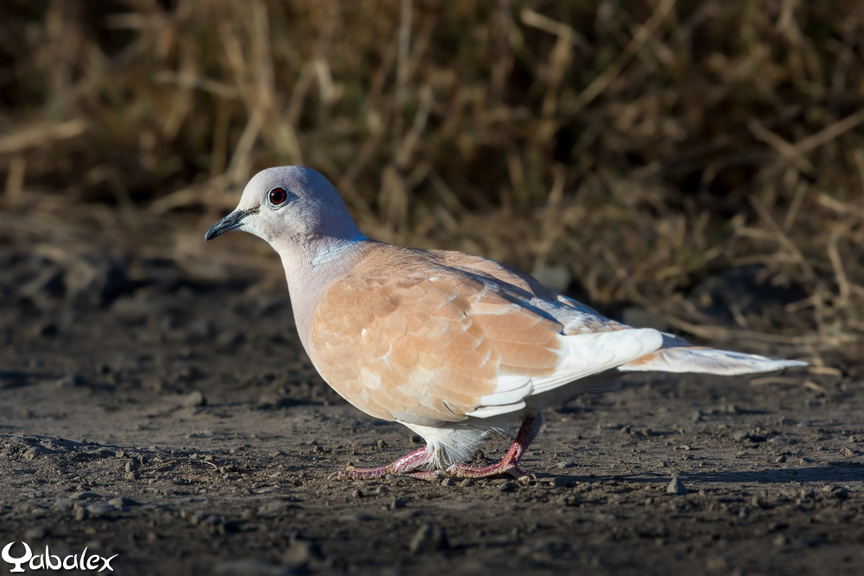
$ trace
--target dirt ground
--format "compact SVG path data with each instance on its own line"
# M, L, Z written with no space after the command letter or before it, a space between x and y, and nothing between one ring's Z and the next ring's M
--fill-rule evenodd
M317 377L295 336L286 288L245 274L230 282L194 279L170 261L133 254L110 260L98 253L62 261L13 247L0 249L0 542L16 542L12 556L23 556L22 540L38 554L48 545L52 554L94 553L110 558L116 574L498 574L861 574L864 563L864 381L861 364L838 360L837 371L798 371L756 379L655 375L629 378L622 393L578 399L548 414L545 428L523 463L534 475L522 480L424 482L401 478L362 482L328 480L328 474L349 464L381 465L415 448L418 440L400 425L375 421L346 404ZM492 437L477 459L499 457L509 441Z

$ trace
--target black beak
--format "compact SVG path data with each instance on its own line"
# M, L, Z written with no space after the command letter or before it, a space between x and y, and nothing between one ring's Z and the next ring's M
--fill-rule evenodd
M258 211L254 209L248 210L238 210L231 213L208 229L204 238L206 242L240 226L243 219Z

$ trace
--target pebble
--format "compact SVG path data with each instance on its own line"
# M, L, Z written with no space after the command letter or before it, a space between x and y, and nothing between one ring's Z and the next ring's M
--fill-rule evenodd
M834 485L830 485L823 487L823 492L824 492L838 499L846 499L848 496L848 491L844 488L840 486Z
M781 547L789 543L789 538L783 534L778 534L773 540L773 544L778 547Z
M573 460L569 460L567 461L563 461L558 463L557 467L560 469L566 469L571 468L576 466L575 462L571 461Z
M84 381L83 377L77 374L71 374L65 376L57 381L57 388L71 388L83 385Z
M454 486L457 482L452 478L447 477L449 478L445 478L441 481L441 485L449 487L450 486Z
M93 492L85 491L79 491L71 494L71 498L78 500L90 500L94 499L99 498L99 494Z
M294 570L300 572L306 572L310 561L316 556L320 556L320 552L318 552L314 543L303 540L298 540L291 544L282 556L282 561Z
M116 507L106 502L96 502L86 506L87 513L89 518L100 518L109 514L117 510Z
M135 500L129 498L123 497L116 497L108 500L108 504L120 510L124 510L129 508L138 504Z
M207 402L206 397L199 391L195 391L181 398L181 405L185 407L195 407L206 406Z
M77 504L74 505L74 509L75 519L79 521L87 519L96 519L104 517L117 510L115 507L105 502L96 502L87 505Z
M476 481L474 479L468 478L467 479L463 479L460 483L461 488L462 487L470 487L476 485Z
M429 523L425 523L417 531L410 542L409 549L412 554L425 554L432 553L449 549L449 544L446 533L443 528L437 525Z
M40 540L44 538L48 533L48 528L43 525L38 525L32 527L25 531L24 536L26 540Z
M674 477L667 487L666 492L670 494L683 495L687 494L689 491L679 479L680 478Z

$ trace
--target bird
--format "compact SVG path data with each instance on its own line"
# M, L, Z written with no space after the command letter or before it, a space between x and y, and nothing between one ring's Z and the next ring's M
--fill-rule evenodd
M461 252L410 248L372 239L360 232L336 189L323 175L305 166L270 167L256 174L247 184L236 208L206 231L205 242L232 230L246 231L268 242L282 260L299 340L319 374L346 401L372 417L400 423L424 439L426 445L386 465L373 468L346 467L330 476L343 479L364 479L403 474L421 479L526 476L519 461L542 427L543 411L581 394L596 394L620 390L622 374L645 371L737 375L778 371L807 363L691 345L681 337L649 328L632 327L605 317L586 305L550 289L531 276L493 260ZM518 432L504 457L496 464L481 467L468 464L490 432L505 433L519 425Z

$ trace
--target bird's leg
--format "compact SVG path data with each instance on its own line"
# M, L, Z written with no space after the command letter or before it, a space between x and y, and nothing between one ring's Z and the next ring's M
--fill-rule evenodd
M400 458L388 465L376 468L355 468L351 465L342 471L331 474L328 478L349 479L372 479L382 477L389 474L396 475L409 475L417 478L431 480L436 479L441 472L436 470L430 471L418 469L429 461L427 447L423 447Z
M505 474L518 478L528 475L518 467L518 463L530 444L536 437L543 423L543 414L539 413L528 417L524 420L515 439L504 458L497 464L484 467L474 467L464 464L455 464L449 467L445 473L453 477L466 478L485 478Z

